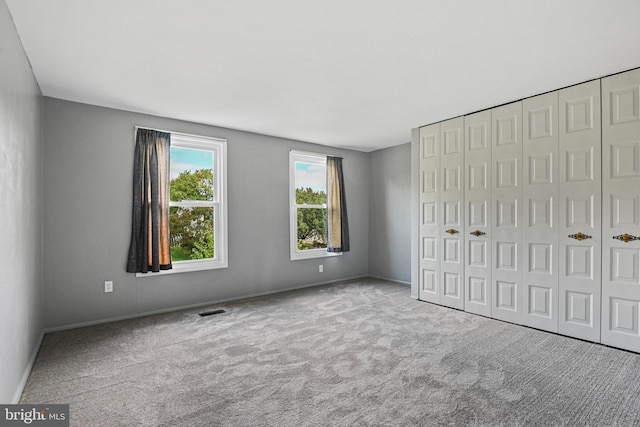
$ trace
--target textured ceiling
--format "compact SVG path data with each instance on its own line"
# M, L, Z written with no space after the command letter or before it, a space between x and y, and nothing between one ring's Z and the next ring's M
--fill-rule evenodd
M42 91L47 96L334 146L368 151L409 142L412 128L598 77L640 66L640 0L469 0L465 1L279 0L263 1L223 0L6 0Z

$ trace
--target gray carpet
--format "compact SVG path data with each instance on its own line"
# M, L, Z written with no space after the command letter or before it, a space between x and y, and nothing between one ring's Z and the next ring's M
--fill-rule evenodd
M413 300L407 286L374 279L364 279L220 305L227 313L200 318L196 309L47 334L22 398L22 403L69 403L72 426L271 426L530 425L623 426L640 425L640 355L525 328Z

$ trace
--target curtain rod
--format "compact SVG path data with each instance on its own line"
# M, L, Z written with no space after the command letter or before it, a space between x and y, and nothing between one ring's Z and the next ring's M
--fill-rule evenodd
M343 158L340 156L338 156L330 154L314 152L294 149L291 149L288 151L298 153L304 155L322 156L329 157L336 157Z
M326 153L322 153L316 152L306 151L294 149L291 149L288 151L293 152L294 152L305 155L328 156L327 155Z
M155 131L160 132L169 133L172 135L188 137L203 138L221 141L226 141L226 138L220 138L202 135L192 134L186 133L167 130L149 127L141 126L136 125L134 129L134 133L136 133L138 129L143 129Z

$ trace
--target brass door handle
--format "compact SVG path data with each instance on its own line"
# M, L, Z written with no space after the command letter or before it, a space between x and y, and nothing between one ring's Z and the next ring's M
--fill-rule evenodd
M640 237L635 236L628 234L625 233L625 234L617 236L613 236L613 239L620 240L624 242L624 243L628 243L629 241L640 240Z
M450 229L445 231L447 232L447 233L451 235L459 233L460 232L454 229Z
M487 234L484 232L482 232L478 230L475 231L470 233L470 234L475 236L477 237Z
M581 241L587 239L591 239L592 237L592 236L584 234L580 232L578 232L578 233L567 236L570 238L577 239L575 240Z

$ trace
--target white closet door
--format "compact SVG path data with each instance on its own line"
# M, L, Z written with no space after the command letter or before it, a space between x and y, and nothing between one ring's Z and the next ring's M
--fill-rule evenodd
M640 240L640 69L602 79L603 111L603 262L603 306L602 343L634 351L640 351L640 334L639 323L640 301Z
M559 91L560 155L560 232L559 333L596 342L600 341L600 310L601 286L600 282L601 220L601 171L600 167L601 145L600 105L600 82L596 80Z
M420 128L420 139L419 144L420 158L419 177L420 195L420 211L419 215L420 221L420 246L419 299L434 303L440 303L440 285L439 281L440 261L439 243L440 203L438 190L440 165L440 123Z
M522 101L492 109L492 192L493 216L491 233L494 253L492 275L492 292L493 298L492 317L510 322L521 324L523 320L522 245Z
M440 238L442 254L440 265L441 296L440 303L446 306L459 309L464 309L464 270L465 266L464 255L464 137L464 119L460 117L440 123L440 138L441 148L440 152L441 190L441 217Z
M523 274L524 324L533 327L553 332L558 332L558 122L557 118L558 104L558 91L523 100L523 230Z
M490 317L491 313L492 299L491 273L492 267L491 220L492 216L491 185L492 180L491 167L491 110L486 110L465 117L465 158L466 188L464 197L466 212L465 254L466 258L465 279L465 311Z

